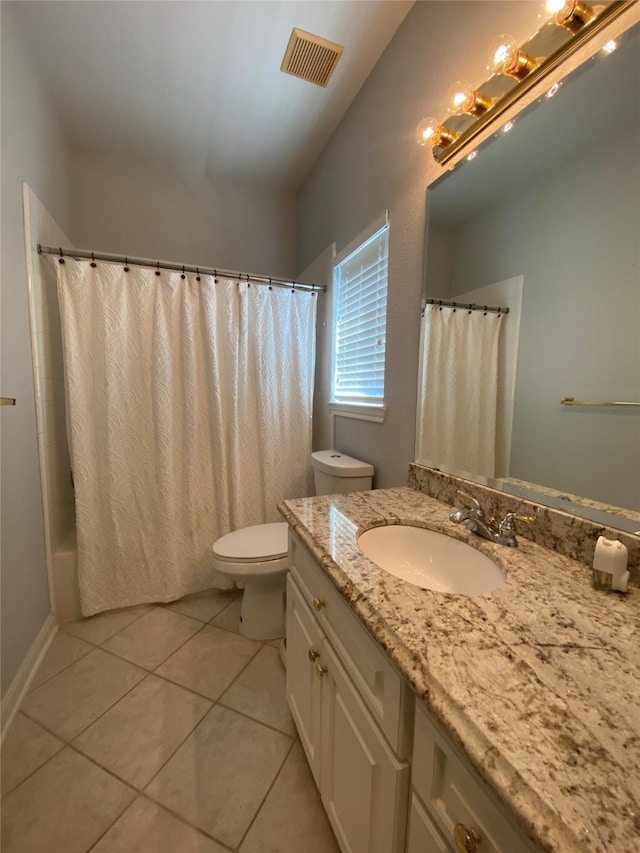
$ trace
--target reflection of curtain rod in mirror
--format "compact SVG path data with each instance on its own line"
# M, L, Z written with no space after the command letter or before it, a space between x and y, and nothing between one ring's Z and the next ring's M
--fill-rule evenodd
M472 303L465 303L429 298L425 300L425 305L430 305L442 307L448 307L468 309L470 311L484 311L484 313L509 314L509 307L494 307Z
M594 7L580 0L548 0L547 11L552 17L520 47L506 36L500 36L492 51L493 74L478 87L468 86L474 97L467 101L468 109L458 110L440 125L435 119L422 119L416 130L416 141L424 147L431 146L434 158L441 164L448 162L459 150L512 105L544 77L554 70L618 16L631 7L636 0L615 0L607 5ZM485 88L492 88L501 78L509 81L498 96L488 94ZM462 93L455 92L458 97L457 108L463 102Z

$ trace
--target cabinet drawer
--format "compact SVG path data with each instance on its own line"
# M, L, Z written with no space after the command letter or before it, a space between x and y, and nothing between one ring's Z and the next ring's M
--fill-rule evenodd
M413 786L444 836L455 851L454 830L455 824L461 824L476 833L481 842L478 847L482 853L533 853L538 848L505 815L495 796L485 784L444 739L421 702L417 700L414 735Z
M290 531L289 543L290 569L307 603L312 607L320 625L339 654L368 709L380 727L398 757L404 760L410 753L411 745L414 699L411 691L385 654L366 630L310 554Z

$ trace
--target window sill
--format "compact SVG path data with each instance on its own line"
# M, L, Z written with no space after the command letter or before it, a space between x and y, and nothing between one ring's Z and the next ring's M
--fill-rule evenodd
M329 405L330 414L342 417L370 421L379 423L383 423L385 419L386 409L386 405L360 404L355 404L336 402L330 402Z

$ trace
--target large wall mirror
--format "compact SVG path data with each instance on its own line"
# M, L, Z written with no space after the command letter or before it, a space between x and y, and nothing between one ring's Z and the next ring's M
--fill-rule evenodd
M567 79L552 96L520 115L508 133L501 133L474 157L443 176L428 188L425 252L425 293L427 298L508 305L511 311L501 321L495 470L489 474L490 483L513 493L556 504L568 495L577 514L595 502L607 505L612 525L636 532L640 515L640 406L566 405L566 397L581 403L640 403L640 33L639 24L622 35L617 50L591 58ZM420 383L416 461L470 478L478 472L454 470L433 455L421 429L430 401L429 388Z

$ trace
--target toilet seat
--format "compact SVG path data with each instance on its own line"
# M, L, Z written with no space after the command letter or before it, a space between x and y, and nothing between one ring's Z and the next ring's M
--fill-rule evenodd
M288 525L284 522L255 525L239 529L224 536L217 540L213 547L214 557L221 559L226 563L249 564L262 564L286 558L288 553ZM241 565L238 565L238 571L241 571Z

